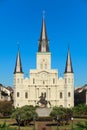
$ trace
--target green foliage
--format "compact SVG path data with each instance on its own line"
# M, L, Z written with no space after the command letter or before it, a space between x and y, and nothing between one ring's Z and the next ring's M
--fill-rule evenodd
M12 128L4 122L3 124L0 124L0 130L18 130L16 128Z
M76 127L76 128L73 129L75 130L86 130L81 128Z
M87 130L87 121L83 122L79 122L75 125L77 126L76 129L77 130L83 130L81 129L86 130Z
M54 108L53 106L53 109L51 113L50 112L50 116L55 117L58 115L60 116L67 115L71 116L72 114L72 109L68 108L59 107L55 106Z
M34 115L36 119L38 116L35 110L36 110L36 108L32 106L26 105L20 108L16 108L14 112L13 112L11 117L15 119L16 119L17 123L18 121L18 116L20 113L20 123L21 121L24 125L24 121L26 123L28 120L28 122L32 120ZM25 125L26 125L27 124L25 124Z
M59 107L55 106L51 112L50 115L52 118L53 116L55 120L59 122L57 123L60 125L68 125L69 123L69 121L72 115L72 109L68 108Z
M87 105L83 104L79 104L78 106L73 107L72 111L73 109L73 115L76 116L82 116L87 115Z
M8 116L12 113L13 107L11 102L9 101L0 101L0 112L2 116Z

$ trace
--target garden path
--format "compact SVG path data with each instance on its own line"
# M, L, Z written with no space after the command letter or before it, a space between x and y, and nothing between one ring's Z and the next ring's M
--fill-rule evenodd
M46 125L49 123L47 122L37 122L37 130L52 130L51 127L51 126Z

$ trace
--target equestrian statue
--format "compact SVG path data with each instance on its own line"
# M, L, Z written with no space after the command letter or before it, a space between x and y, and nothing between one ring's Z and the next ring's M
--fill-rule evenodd
M43 93L42 91L40 98L39 96L40 100L36 103L39 104L40 102L42 108L43 107L47 107L47 105L48 103L51 107L51 105L50 101L47 101L46 98L46 92Z

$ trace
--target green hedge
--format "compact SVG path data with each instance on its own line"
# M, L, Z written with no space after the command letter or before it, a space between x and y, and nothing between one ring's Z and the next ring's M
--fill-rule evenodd
M5 121L3 124L0 124L0 130L17 130L17 128L11 128L8 124L7 125Z

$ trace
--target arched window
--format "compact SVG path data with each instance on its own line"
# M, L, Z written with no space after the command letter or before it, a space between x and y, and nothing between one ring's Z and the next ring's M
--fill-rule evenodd
M68 97L71 97L71 94L72 93L68 92Z
M21 96L20 95L18 91L17 93L17 97Z
M62 92L60 92L60 98L64 97L63 96Z
M42 52L45 52L46 50L45 46L45 42L43 40L42 45Z
M65 83L67 83L67 79L65 77Z
M55 79L53 79L53 84L55 84Z
M70 78L68 78L68 83L70 83Z
M25 98L28 98L28 92L25 92Z
M35 79L33 77L33 84L35 84Z

